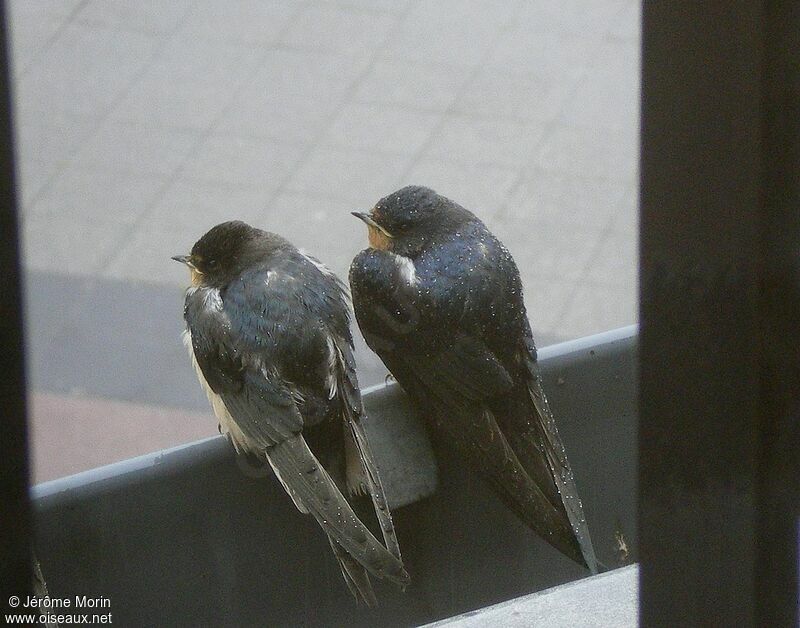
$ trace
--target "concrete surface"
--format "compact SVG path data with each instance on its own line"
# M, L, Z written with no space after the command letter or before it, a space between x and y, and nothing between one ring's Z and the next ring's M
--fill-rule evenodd
M211 225L236 217L283 234L343 274L366 240L363 226L348 215L406 183L427 184L478 213L507 245L521 266L532 326L541 345L636 322L637 170L640 6L636 0L190 0L143 2L130 0L10 0L17 143L33 392L125 401L154 408L144 433L161 433L164 407L197 412L201 398L178 340L185 272L168 257L185 251ZM85 429L110 461L130 452L115 445L119 437L100 418ZM364 385L381 382L386 371L360 340L357 355ZM33 443L55 423L69 419L34 403ZM170 444L143 436L134 438L139 453ZM44 461L34 469L38 480L56 476Z

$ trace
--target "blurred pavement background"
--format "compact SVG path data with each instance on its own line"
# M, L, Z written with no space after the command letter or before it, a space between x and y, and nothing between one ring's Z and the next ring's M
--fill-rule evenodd
M185 251L210 226L235 217L284 235L345 277L350 260L366 243L365 229L348 212L369 209L377 199L408 183L426 184L477 213L513 252L522 272L530 318L539 346L633 323L637 316L637 185L640 7L636 0L114 0L10 0L10 14L27 306L35 478L37 482L216 433L216 425L180 342L185 269L168 258ZM382 382L387 372L359 338L357 354L363 386Z

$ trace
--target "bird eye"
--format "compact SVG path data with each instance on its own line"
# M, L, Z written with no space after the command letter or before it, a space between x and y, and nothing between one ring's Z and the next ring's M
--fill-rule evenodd
M206 266L209 268L214 268L216 265L217 264L217 260L215 259L211 259L206 262Z

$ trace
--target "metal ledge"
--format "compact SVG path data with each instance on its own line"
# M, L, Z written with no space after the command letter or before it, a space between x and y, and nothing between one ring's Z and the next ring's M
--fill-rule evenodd
M323 535L311 519L298 514L270 473L238 462L224 439L216 437L33 487L39 555L52 596L88 595L110 597L115 620L124 625L206 625L405 626L422 624L581 578L585 572L549 547L515 519L462 463L428 441L421 421L412 414L398 385L374 387L365 393L369 431L395 515L401 545L413 583L404 594L378 583L376 590L382 606L374 610L357 608L346 590ZM571 460L600 559L608 565L617 565L618 547L614 533L622 531L635 559L636 327L631 327L542 349L540 355L545 385Z
M429 625L425 628L483 628L489 626L508 628L528 628L534 626L546 626L550 628L626 628L638 625L638 564L626 567L522 597L479 610L470 612Z

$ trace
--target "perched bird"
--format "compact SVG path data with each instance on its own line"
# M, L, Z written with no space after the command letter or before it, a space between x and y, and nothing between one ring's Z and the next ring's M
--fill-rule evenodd
M408 580L378 472L363 427L364 413L353 360L347 290L340 280L316 260L300 252L284 238L235 220L215 226L195 243L190 255L173 257L191 269L191 287L187 288L184 312L186 327L184 338L199 379L211 403L221 431L239 452L266 460L300 512L313 515L328 536L346 583L354 596L372 607L376 601L367 572L405 586ZM380 543L354 512L334 478L338 474L324 467L309 441L343 453L347 492L369 494L386 546Z
M408 186L381 199L369 213L353 213L368 225L370 247L354 257L349 276L356 319L366 340L408 395L420 416L484 476L507 506L526 524L565 555L596 573L597 563L570 466L542 387L535 347L524 304L520 276L511 254L473 213L426 187Z

